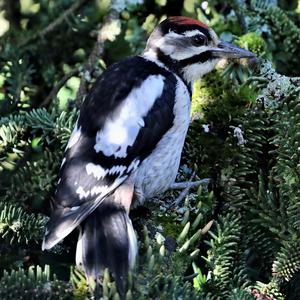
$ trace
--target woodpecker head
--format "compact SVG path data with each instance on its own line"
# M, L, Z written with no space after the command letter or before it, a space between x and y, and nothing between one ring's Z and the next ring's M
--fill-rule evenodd
M196 20L186 17L178 16L176 17L171 17L165 20L158 25L149 37L144 54L154 57L161 62L167 67L184 78L184 80L190 83L213 70L217 63L224 58L255 58L254 54L246 50L220 40L214 31L206 25Z

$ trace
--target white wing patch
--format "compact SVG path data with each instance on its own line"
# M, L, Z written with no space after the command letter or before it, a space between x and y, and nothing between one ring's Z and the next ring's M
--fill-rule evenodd
M127 168L126 166L118 165L117 166L113 166L109 171L110 176L111 175L115 175L113 174L119 173L121 175L125 172Z
M107 174L112 175L116 174L123 175L127 168L126 166L122 165L116 165L109 169L104 169L101 165L97 165L92 163L88 163L86 166L86 171L88 175L92 175L98 180L104 178Z
M78 141L80 137L81 133L81 127L78 128L78 125L76 121L76 124L71 135L67 145L66 149L68 149L75 145Z
M132 170L136 170L136 169L138 166L140 162L141 161L136 159L132 161L128 168L128 172L131 172Z
M106 194L108 190L108 186L106 185L102 186L95 186L90 190L85 191L82 186L78 187L78 190L77 188L76 192L79 196L80 200L84 198L86 198L90 196L93 196L102 194Z
M76 191L77 194L79 194L79 198L81 199L83 198L87 198L89 196L90 192L91 191L84 191L83 187L80 186Z
M61 163L60 169L61 168L62 168L66 161L66 158L64 157Z
M92 163L88 163L86 166L86 171L88 175L92 175L91 174L98 180L102 178L104 178L108 171L109 170L105 169L99 165L94 164Z
M96 143L94 148L97 153L101 151L104 155L109 156L113 155L117 158L126 158L128 146L132 146L135 141L141 127L144 127L144 118L152 107L156 99L160 97L163 91L164 83L165 78L161 75L151 75L138 87L132 90L120 107L117 116L107 120L102 130L97 132L96 137Z
M70 208L71 211L75 211L81 207L79 206L75 206Z
M79 186L76 192L79 196L80 200L84 198L86 198L90 196L93 197L93 196L97 196L97 198L96 200L100 198L100 199L106 195L120 185L128 176L119 176L113 183L111 186L105 185L99 186L95 186L90 189L92 190L87 190L85 191L82 186Z

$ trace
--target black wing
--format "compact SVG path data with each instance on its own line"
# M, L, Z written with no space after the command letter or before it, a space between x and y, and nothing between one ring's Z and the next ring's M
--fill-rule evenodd
M177 80L173 74L156 64L141 57L133 57L113 65L102 74L95 84L82 106L79 118L69 141L60 173L60 178L54 202L55 209L46 233L43 247L47 249L53 246L67 235L85 219L101 202L105 197L116 189L138 166L152 151L165 133L172 127L174 116L173 110Z

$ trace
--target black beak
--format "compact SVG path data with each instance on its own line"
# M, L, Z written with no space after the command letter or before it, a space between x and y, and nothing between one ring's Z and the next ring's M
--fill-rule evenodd
M252 58L257 57L253 53L249 51L234 45L226 42L220 41L217 47L218 48L214 48L213 53L214 57L219 58Z

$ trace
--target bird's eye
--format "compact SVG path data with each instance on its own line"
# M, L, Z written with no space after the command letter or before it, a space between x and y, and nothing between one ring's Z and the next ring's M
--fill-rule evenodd
M197 36L193 36L192 39L192 44L195 46L200 46L207 45L207 40L205 36L201 35L195 35Z

